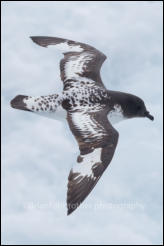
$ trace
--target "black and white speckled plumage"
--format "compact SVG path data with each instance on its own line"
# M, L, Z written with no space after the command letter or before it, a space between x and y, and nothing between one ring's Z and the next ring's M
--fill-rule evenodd
M33 97L20 95L14 98L11 102L11 106L18 109L39 113L43 113L46 117L48 112L50 116L56 116L62 112L66 118L70 128L78 143L80 151L80 154L77 159L77 164L71 170L68 179L67 204L68 214L72 213L84 200L94 187L111 161L115 151L118 140L118 132L114 129L113 124L121 120L136 117L147 117L153 120L153 116L150 115L141 99L133 95L121 92L107 90L101 80L100 71L102 65L106 58L104 54L90 45L55 37L30 37L35 43L41 46L46 47L50 45L54 45L63 52L64 56L60 63L61 80L63 81L63 90L61 94L55 94L47 96Z

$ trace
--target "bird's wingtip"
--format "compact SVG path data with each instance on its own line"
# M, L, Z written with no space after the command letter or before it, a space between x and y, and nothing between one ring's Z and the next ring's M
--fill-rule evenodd
M80 204L69 204L71 203L67 204L67 216L68 216L74 212L77 208L79 205Z
M68 215L72 214L72 212L76 209L68 208L67 211L67 216L70 216Z
M68 216L72 213L70 211L67 211L67 216Z
M46 48L48 44L45 42L45 37L39 36L29 36L30 39L35 43L41 46Z
M35 41L36 36L29 36L30 40L31 38L34 43Z

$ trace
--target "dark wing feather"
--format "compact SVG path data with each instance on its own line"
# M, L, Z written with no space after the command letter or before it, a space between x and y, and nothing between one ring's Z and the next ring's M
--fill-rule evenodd
M87 197L94 187L111 161L114 154L118 139L118 133L112 126L107 119L105 110L95 112L76 112L68 113L67 119L71 130L77 141L79 145L80 155L77 159L77 164L71 170L68 178L68 182L67 201L68 214L72 213L84 200Z
M101 79L100 72L101 67L106 58L106 56L101 52L93 47L89 45L74 41L61 38L53 37L36 36L32 36L31 39L36 43L41 46L46 47L50 45L56 45L56 48L62 49L64 56L60 63L61 78L65 86L65 84L69 85L69 83L73 81L75 82L80 80L86 82L93 82L98 85L102 87L104 87L104 86Z

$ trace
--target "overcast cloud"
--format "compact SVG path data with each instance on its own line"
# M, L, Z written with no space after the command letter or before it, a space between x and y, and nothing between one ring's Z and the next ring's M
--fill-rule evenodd
M28 1L14 2L4 1L2 5L2 173L2 244L90 244L111 244L118 245L139 244L149 245L162 244L162 52L162 2L158 1L118 2L106 1L86 2ZM35 115L31 113L17 110L10 107L9 101L18 94L35 96L56 93L62 91L62 85L60 81L59 60L62 56L56 49L45 49L36 45L28 38L33 35L57 36L87 43L94 46L106 54L108 58L102 68L102 78L107 88L132 93L142 98L150 112L155 118L154 122L144 119L135 119L123 122L115 126L120 134L119 142L112 162L95 188L83 204L71 215L67 217L65 205L68 173L78 154L78 147L72 135L66 122L55 121Z

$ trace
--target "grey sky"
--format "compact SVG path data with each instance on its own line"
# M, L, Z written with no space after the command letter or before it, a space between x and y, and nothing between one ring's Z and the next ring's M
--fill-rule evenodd
M162 2L158 1L129 2L102 2L58 2L54 1L38 2L15 2L3 1L2 6L2 169L3 173L2 178L2 244L118 244L122 245L127 244L162 244L162 51ZM118 90L135 94L143 99L147 107L155 118L154 122L144 119L135 119L123 122L115 126L120 134L119 142L111 164L93 191L83 204L70 217L66 216L66 209L65 205L68 173L78 154L78 146L66 123L55 121L25 112L12 109L9 104L10 100L18 94L29 95L47 95L61 91L62 87L59 71L59 60L62 56L58 51L52 48L45 49L36 45L28 37L33 35L44 35L61 37L87 43L94 46L106 54L108 58L102 68L102 78L107 88L113 90Z

